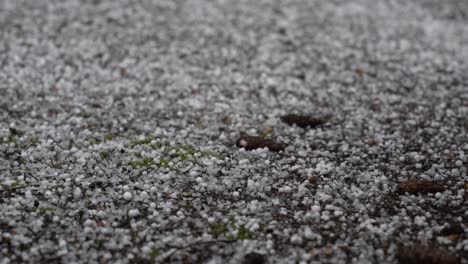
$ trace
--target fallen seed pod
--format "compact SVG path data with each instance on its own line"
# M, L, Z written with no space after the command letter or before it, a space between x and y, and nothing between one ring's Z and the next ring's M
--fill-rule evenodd
M460 263L459 258L444 249L440 248L433 248L428 246L420 245L414 245L409 247L400 247L397 252L396 258L400 264L417 264L421 263L430 264L437 264L441 263L448 264L456 264Z
M284 144L276 142L276 141L257 136L241 136L236 142L237 147L241 148L245 148L246 150L250 150L267 147L270 151L279 151L284 150L285 146Z
M325 118L314 117L305 115L290 114L283 116L279 118L285 123L289 125L296 125L303 128L311 127L315 127L319 125L323 124L326 122Z
M433 193L442 192L446 190L446 187L436 182L424 180L411 180L403 182L402 182L398 184L397 188L397 192L401 194L408 193L414 194L423 193L421 194Z

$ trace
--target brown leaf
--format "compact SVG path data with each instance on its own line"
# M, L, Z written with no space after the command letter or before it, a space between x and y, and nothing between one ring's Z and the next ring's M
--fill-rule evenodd
M325 118L309 116L305 115L290 114L280 117L280 119L285 123L289 125L296 125L303 128L310 127L315 127L323 124L327 121L326 120Z
M442 192L446 190L446 187L436 182L424 180L407 180L409 181L402 182L398 184L397 188L397 192L401 194L408 193L414 194L423 193L421 194L433 193Z
M453 235L448 235L447 238L448 239L451 241L457 241L460 237L460 235L456 234L451 234Z
M318 182L317 181L316 177L312 175L312 176L309 177L309 183L313 185L314 185Z
M418 264L422 263L427 264L456 264L460 263L460 259L458 257L442 248L433 248L428 246L420 245L414 245L407 247L400 247L397 252L396 256L398 263L403 264Z
M334 251L333 247L331 246L325 246L327 247L323 247L321 250L325 255L329 257L333 255Z
M372 139L368 139L368 143L370 146L374 146L379 144L379 141L377 139L371 138Z
M246 149L246 150L250 150L267 147L270 151L279 151L284 150L285 146L284 144L276 142L276 141L269 139L264 138L257 136L250 136L244 135L239 138L236 142L237 147L242 148L242 147Z
M222 120L225 125L231 125L232 123L232 118L228 116L225 116Z
M362 77L364 74L364 70L360 69L362 68L357 68L355 71L356 74L360 76L358 77Z

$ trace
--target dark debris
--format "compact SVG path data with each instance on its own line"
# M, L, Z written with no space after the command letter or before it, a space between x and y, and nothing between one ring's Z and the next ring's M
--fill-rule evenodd
M236 146L240 148L245 148L246 150L250 150L267 147L270 151L275 151L275 152L284 150L286 146L285 144L274 141L274 140L261 137L257 136L250 136L244 135L246 136L241 136L236 142Z
M289 125L296 125L302 128L306 128L308 127L313 128L323 124L326 123L327 119L323 117L317 117L306 115L289 114L281 117L280 118L283 122Z
M433 193L442 192L446 190L445 186L437 182L430 181L424 180L407 180L409 181L402 182L398 184L397 188L397 192L400 194L410 193L411 194L417 194L421 193L422 194Z

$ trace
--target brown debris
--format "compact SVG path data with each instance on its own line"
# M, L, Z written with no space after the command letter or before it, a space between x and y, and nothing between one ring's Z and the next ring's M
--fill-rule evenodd
M448 239L451 241L457 241L460 237L460 235L456 234L451 234L453 235L448 235L447 238Z
M456 236L464 234L464 229L461 225L454 223L449 224L451 225L446 226L440 231L439 235L444 236L448 236L446 237L452 236Z
M400 247L396 255L396 258L400 264L418 264L422 263L427 264L459 264L460 260L458 257L442 248L434 248L426 246L420 245L414 245L407 247Z
M355 73L361 77L364 75L364 70L360 68L356 68L358 69L355 69Z
M264 255L254 252L253 252L246 254L242 263L245 264L261 264L266 263L266 258Z
M313 176L308 177L310 178L308 179L310 184L315 185L317 182L317 178L316 177L312 175Z
M409 181L402 182L398 184L397 188L397 192L400 194L409 193L414 194L423 193L421 194L433 193L442 192L446 190L446 187L439 183L431 181L425 180L407 180Z
M236 142L237 147L242 148L242 147L246 149L246 150L250 150L267 147L270 151L279 151L284 150L285 146L284 144L276 142L276 141L257 136L250 136L244 135L239 138Z
M323 124L327 121L326 120L325 118L316 117L304 115L290 114L283 116L279 118L285 123L289 125L296 125L303 128L311 127L315 127Z
M379 144L379 141L377 139L371 138L372 139L368 139L367 143L371 146L374 146Z
M327 257L331 257L334 253L334 248L331 246L325 246L327 247L323 247L321 250Z
M222 120L225 125L231 125L232 123L232 118L228 116L225 116Z

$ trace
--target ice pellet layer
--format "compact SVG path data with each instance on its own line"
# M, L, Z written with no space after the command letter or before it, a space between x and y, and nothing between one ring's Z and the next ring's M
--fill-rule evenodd
M18 0L0 0L0 263L404 263L408 261L439 261L468 263L468 158L468 2L453 0L381 0L202 1ZM248 150L235 142L244 136L254 136L285 144L281 151L270 151L267 147ZM317 126L283 123L282 116L308 115L327 121ZM415 190L421 186L436 186L429 190Z

